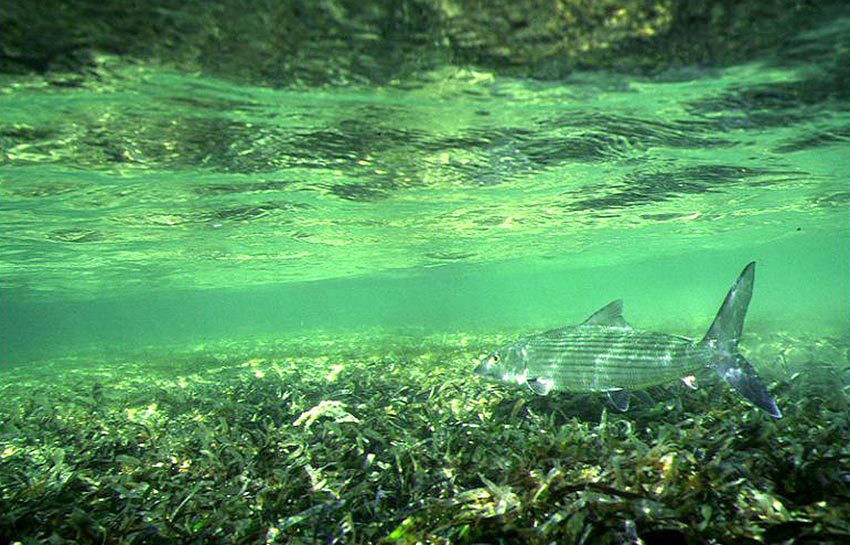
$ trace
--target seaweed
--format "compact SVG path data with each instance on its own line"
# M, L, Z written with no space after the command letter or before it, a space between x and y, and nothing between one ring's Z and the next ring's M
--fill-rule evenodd
M834 388L837 365L812 365L804 380L785 368L772 387L787 416L779 422L747 408L717 380L679 398L676 388L656 388L628 413L610 412L601 399L585 396L543 397L481 381L470 372L476 355L469 346L495 344L495 339L446 334L423 339L363 335L337 339L329 336L266 342L232 341L201 347L189 354L166 348L83 365L70 360L8 371L0 403L0 535L7 541L65 543L482 543L840 543L850 537L849 436L846 388ZM820 343L827 355L837 351L837 341Z

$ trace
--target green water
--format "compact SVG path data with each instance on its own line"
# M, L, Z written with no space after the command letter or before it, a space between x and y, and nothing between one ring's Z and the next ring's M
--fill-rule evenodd
M749 313L748 330L787 331L825 336L846 335L847 287L847 247L840 236L796 236L787 240L731 250L695 251L660 257L620 258L610 265L586 266L532 259L469 265L455 264L419 271L241 289L200 290L160 290L152 293L98 298L94 300L39 300L7 306L6 317L14 326L6 331L7 355L67 355L77 348L100 344L114 348L162 343L172 344L214 338L241 338L252 335L283 339L317 330L342 335L377 329L396 331L419 329L426 333L449 331L524 333L581 321L609 300L624 298L627 318L634 324L697 337L705 332L729 286L747 259L758 261L756 294Z
M395 77L270 86L170 64L103 55L81 74L0 73L0 541L31 543L776 543L843 543L850 534L850 418L850 185L849 18L831 17L784 41L780 52L743 61L658 69L652 76L581 69L544 81L437 57ZM635 327L698 338L705 333L731 284L750 261L756 261L755 290L740 345L785 416L776 421L708 372L695 392L669 384L638 394L629 412L615 412L600 395L538 395L474 375L479 356L518 337L582 321L609 301L624 299L626 319ZM2 42L0 61L23 56ZM437 2L449 14L456 3Z
M788 330L846 329L848 302L848 113L823 66L798 64L782 67L756 63L698 74L687 81L648 81L622 76L579 74L559 83L528 82L457 70L405 90L373 87L305 92L257 88L148 68L124 69L105 85L59 90L8 77L3 88L2 269L4 360L11 361L93 342L136 343L253 331L287 336L305 328L356 329L358 325L435 329L552 326L582 317L614 297L626 298L628 314L650 325L692 320L705 325L728 284L748 260L760 261L753 321L762 313Z

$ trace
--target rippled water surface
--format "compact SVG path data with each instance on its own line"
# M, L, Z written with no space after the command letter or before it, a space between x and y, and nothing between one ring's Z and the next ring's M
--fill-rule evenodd
M75 86L47 85L40 80L4 77L0 194L2 262L0 282L7 303L34 328L52 329L41 308L90 301L137 316L151 314L186 322L186 306L220 327L259 327L246 308L324 327L363 319L395 325L399 310L369 314L371 304L411 309L402 319L413 327L449 321L466 326L497 314L527 325L531 315L561 317L562 305L545 309L545 302L569 297L582 314L610 295L668 293L673 300L689 300L695 292L714 302L746 261L757 259L776 289L756 291L773 308L804 293L799 312L838 321L847 305L848 121L846 71L836 70L830 43L848 32L843 21L799 37L796 48L807 61L759 62L726 68L677 70L652 79L582 72L556 84L504 78L466 69L448 69L382 87L281 90L244 86L147 67L116 67ZM221 297L242 297L229 326L219 324ZM493 290L505 292L505 308L480 316L497 299ZM175 300L169 307L138 307L153 300ZM28 337L12 318L11 338ZM505 286L526 285L523 295Z

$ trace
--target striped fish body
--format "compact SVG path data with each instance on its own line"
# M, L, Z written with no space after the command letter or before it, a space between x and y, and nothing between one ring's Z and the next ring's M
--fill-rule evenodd
M775 418L781 418L781 412L753 367L737 349L753 288L755 263L750 263L744 269L727 294L706 335L699 341L679 336L640 330L631 327L622 317L623 302L617 299L596 312L581 324L548 331L539 335L517 340L490 354L482 360L476 370L479 375L527 386L538 394L545 395L552 391L605 392L618 409L628 409L629 390L645 388L685 378L701 368L711 368L747 399Z
M501 380L526 384L538 393L545 394L550 391L595 392L641 389L678 380L705 366L699 347L693 340L683 337L635 329L625 326L609 326L594 324L585 324L550 331L530 338L517 341L501 350L505 357L499 371Z

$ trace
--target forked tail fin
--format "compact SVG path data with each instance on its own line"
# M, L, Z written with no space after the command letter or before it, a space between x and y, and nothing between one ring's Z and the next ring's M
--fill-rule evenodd
M743 326L753 289L755 262L751 262L744 269L728 293L710 328L701 343L702 347L710 351L712 367L743 396L760 408L777 418L782 417L781 413L754 368L738 351L738 342L742 332Z

